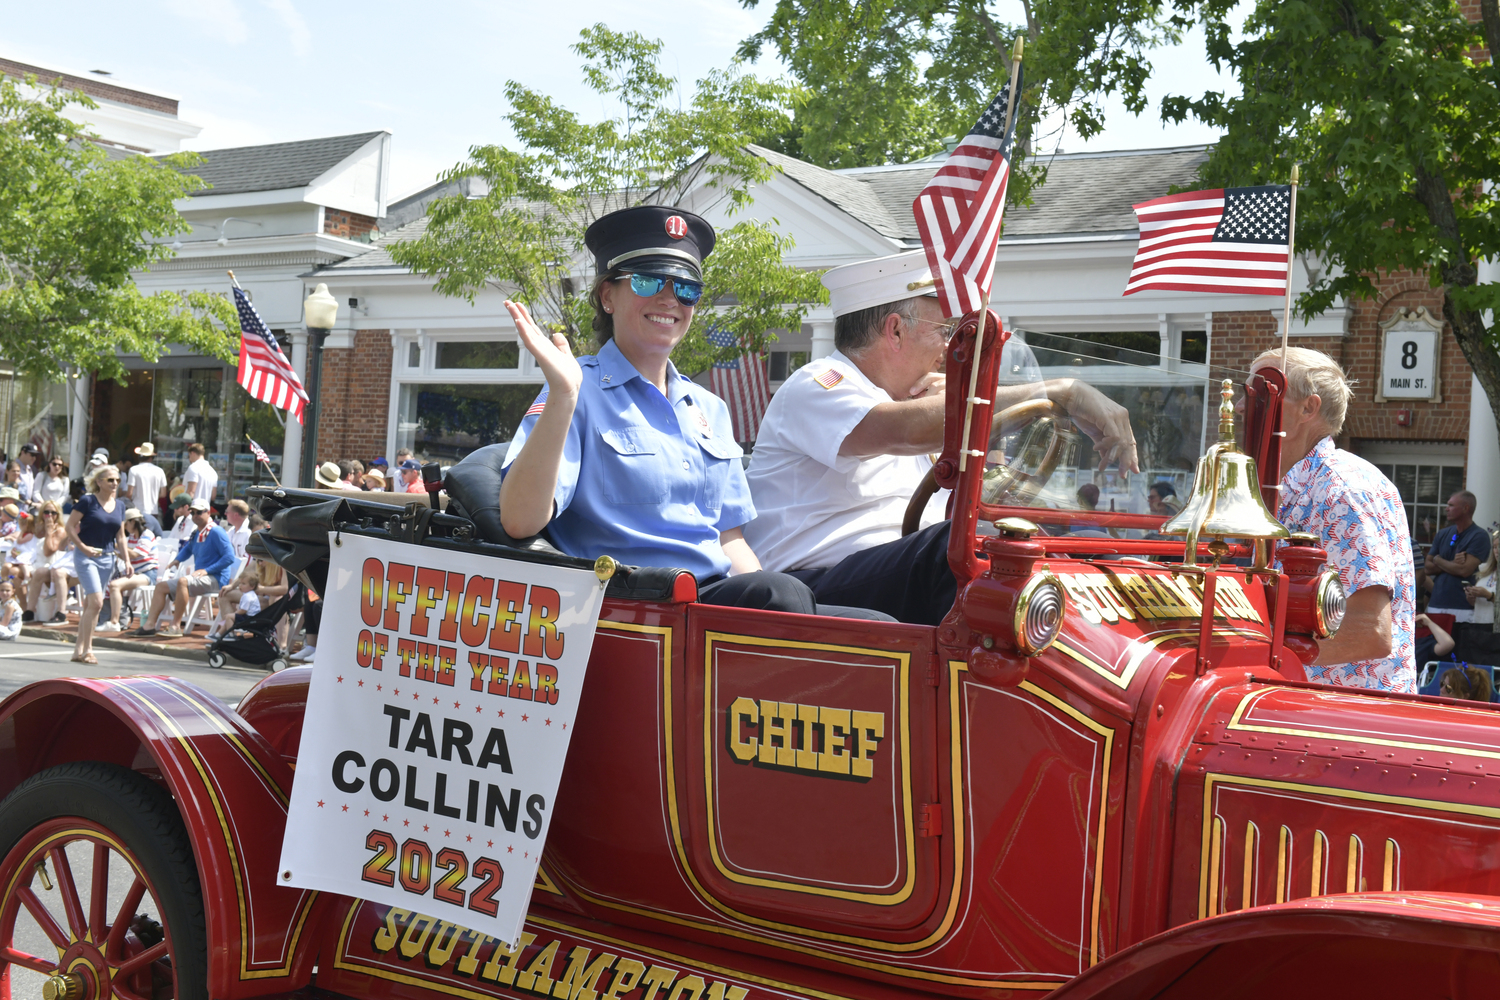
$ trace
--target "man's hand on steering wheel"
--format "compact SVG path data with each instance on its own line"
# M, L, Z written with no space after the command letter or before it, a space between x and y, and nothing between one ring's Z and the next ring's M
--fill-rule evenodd
M1116 462L1122 471L1139 472L1137 449L1127 410L1092 386L1077 379L1071 379L1064 397L1059 401L1075 424L1093 441L1094 448L1099 457L1100 470Z

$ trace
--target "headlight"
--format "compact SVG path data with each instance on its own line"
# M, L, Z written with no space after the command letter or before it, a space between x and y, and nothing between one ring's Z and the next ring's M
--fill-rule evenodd
M1314 607L1316 615L1316 634L1318 638L1327 638L1336 634L1342 623L1346 609L1346 594L1337 573L1333 571L1326 571L1319 580Z
M1050 571L1033 574L1016 598L1013 629L1017 648L1022 655L1033 656L1045 651L1058 637L1066 612L1066 595L1058 579Z

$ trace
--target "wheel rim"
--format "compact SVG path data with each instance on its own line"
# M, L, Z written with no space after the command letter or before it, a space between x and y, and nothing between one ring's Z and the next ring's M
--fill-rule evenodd
M64 816L31 828L0 863L0 962L4 962L3 981L5 1000L41 1000L45 993L60 1000L167 1000L178 995L171 954L171 934L160 913L159 898L138 861L114 834L93 821Z

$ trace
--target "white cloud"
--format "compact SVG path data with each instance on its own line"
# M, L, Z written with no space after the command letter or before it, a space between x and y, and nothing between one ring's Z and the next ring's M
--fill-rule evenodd
M312 52L312 35L307 23L294 6L291 0L262 0L265 6L272 10L281 21L287 33L290 44L295 54L301 59L306 59Z
M235 0L164 0L165 7L179 17L195 25L210 35L235 46L243 42L249 37L249 29Z

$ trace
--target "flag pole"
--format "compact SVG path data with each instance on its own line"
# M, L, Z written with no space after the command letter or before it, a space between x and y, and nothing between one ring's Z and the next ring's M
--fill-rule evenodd
M967 460L971 450L968 446L972 424L973 408L977 401L977 382L993 282L992 278L987 286L977 325L975 350L967 396L963 432L960 442L959 457L959 472L966 471ZM1017 90L1018 79L1024 52L1024 35L1018 35L1014 43L1005 126L1001 134L1008 138L1019 101ZM1005 191L1008 198L1008 183Z
M1291 170L1287 265L1281 352L1281 369L1284 375L1287 371L1287 356L1289 340L1290 319L1292 299L1292 277L1294 258L1295 232L1295 218L1299 177L1299 167L1294 163Z
M232 270L228 270L227 273L230 278L232 283L235 288L240 288L237 280Z
M272 477L275 484L279 489L281 485L273 469L268 462L262 461L261 464L265 465L268 472ZM247 441L254 445L255 443L253 439L247 434L245 436Z

